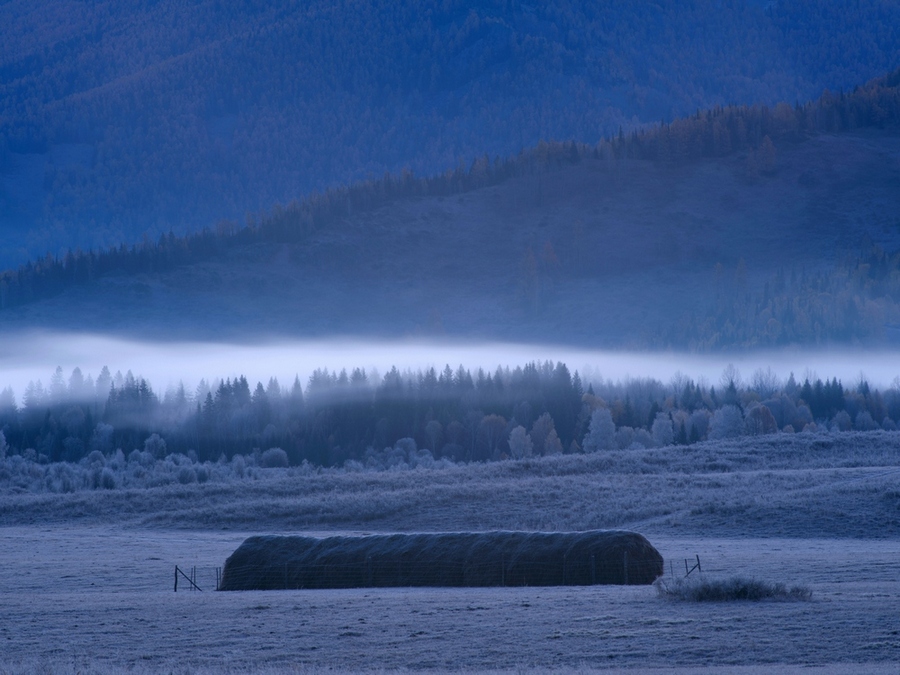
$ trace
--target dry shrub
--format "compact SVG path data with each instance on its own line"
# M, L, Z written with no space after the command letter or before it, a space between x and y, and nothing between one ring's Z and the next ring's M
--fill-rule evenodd
M773 583L737 576L724 579L716 579L700 576L675 580L659 578L654 584L660 596L667 599L697 602L716 602L746 600L753 601L771 600L776 601L810 601L813 592L806 586L788 586L779 582Z

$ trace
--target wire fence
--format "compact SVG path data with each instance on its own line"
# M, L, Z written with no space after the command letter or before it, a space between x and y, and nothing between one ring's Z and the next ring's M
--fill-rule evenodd
M174 592L185 591L198 592L202 592L206 590L219 590L222 573L222 567L218 566L214 567L208 566L192 566L189 568L185 568L175 565L174 578Z
M620 565L608 560L598 562L595 555L588 561L527 562L491 563L468 561L461 564L423 565L401 560L386 561L369 558L364 561L315 565L295 565L288 563L267 566L251 565L228 567L226 584L223 588L223 568L219 566L175 567L174 591L200 592L214 590L285 590L396 587L479 587L625 585L648 584L663 574L675 579L702 572L700 557L667 560L663 571L655 561L629 560L625 551Z

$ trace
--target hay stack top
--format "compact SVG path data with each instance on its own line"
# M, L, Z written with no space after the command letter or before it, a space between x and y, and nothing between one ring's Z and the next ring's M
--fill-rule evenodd
M220 588L224 590L254 590L416 586L534 586L651 583L663 573L663 557L642 535L629 531L541 532L501 532L433 533L325 537L287 536L256 536L248 538L226 561Z

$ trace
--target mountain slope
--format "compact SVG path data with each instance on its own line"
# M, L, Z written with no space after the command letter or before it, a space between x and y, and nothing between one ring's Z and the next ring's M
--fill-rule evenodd
M750 293L779 270L811 271L831 268L846 253L858 250L865 237L892 250L900 246L900 130L893 128L818 135L777 145L777 168L770 174L748 175L748 154L673 163L630 159L612 160L589 158L455 195L397 198L378 208L353 213L297 238L269 238L227 246L192 264L175 265L160 271L113 272L65 289L56 296L0 311L1 329L63 328L110 331L138 336L251 339L281 335L324 335L405 336L422 334L615 346L651 344L686 313L711 309L721 293Z
M0 8L0 267L74 247L90 248L140 240L142 234L194 231L223 217L234 219L324 188L407 168L424 175L483 154L506 156L545 138L575 139L591 144L618 130L720 104L805 100L826 88L846 88L894 67L900 58L900 7L884 2L719 2L712 0L595 3L578 0L532 6L499 2L308 2L277 5L126 1L85 3L12 0Z

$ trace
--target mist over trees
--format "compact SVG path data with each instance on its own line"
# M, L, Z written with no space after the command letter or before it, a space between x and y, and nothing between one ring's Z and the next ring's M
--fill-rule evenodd
M298 379L284 388L275 378L252 387L244 377L211 383L202 380L192 391L179 384L158 395L144 378L103 369L95 380L76 369L68 376L57 368L46 387L40 381L29 384L19 404L11 387L0 390L0 449L8 456L21 456L39 463L77 463L116 455L148 463L177 454L189 462L245 462L250 455L254 466L273 467L303 464L381 469L453 462L487 462L570 453L590 453L680 445L748 436L821 432L895 430L900 413L900 381L882 393L863 379L851 386L813 376L781 380L769 370L756 370L746 383L732 366L725 370L719 383L697 382L680 373L667 384L653 379L585 382L562 363L543 362L489 372L450 368L400 372L394 367L381 378L361 370L315 371L304 387Z

